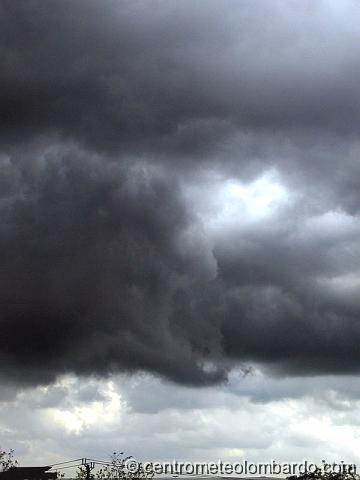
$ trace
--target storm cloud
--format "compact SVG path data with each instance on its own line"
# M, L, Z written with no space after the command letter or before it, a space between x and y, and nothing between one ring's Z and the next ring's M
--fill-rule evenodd
M318 2L202 1L196 2L95 0L79 1L3 0L0 6L0 30L2 67L0 73L0 329L0 375L5 383L45 384L66 373L108 375L112 373L146 371L183 384L201 385L226 381L232 368L247 370L254 364L275 375L356 374L360 369L359 339L360 235L359 99L360 69L359 59L360 11L357 2Z

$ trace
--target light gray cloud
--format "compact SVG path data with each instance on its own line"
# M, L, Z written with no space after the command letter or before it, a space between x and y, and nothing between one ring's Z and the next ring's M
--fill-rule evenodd
M309 460L320 461L324 458L331 460L358 461L359 408L359 382L357 377L329 377L286 379L273 379L256 370L245 378L240 372L232 372L228 386L213 386L201 389L170 384L146 375L113 378L109 380L64 378L58 380L54 386L32 388L18 394L14 401L1 404L0 438L3 446L11 443L23 463L33 464L86 456L106 458L115 448L145 460L173 460L216 461L220 458L225 461L291 461ZM94 395L79 403L79 392L93 389ZM347 386L352 384L352 392L347 392ZM60 390L64 393L60 396L56 393Z

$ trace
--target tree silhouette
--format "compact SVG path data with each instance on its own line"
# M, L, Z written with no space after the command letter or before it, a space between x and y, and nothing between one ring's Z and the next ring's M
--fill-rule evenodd
M9 468L18 466L18 462L14 457L14 450L12 449L8 450L10 451L1 450L0 448L0 472L2 472L8 470Z
M288 477L287 476L287 480L360 480L360 475L356 474L356 470L352 471L336 472L332 471L328 472L324 472L319 468L314 471L310 472L306 472L300 475L296 475Z
M109 463L105 462L97 469L92 471L89 476L85 465L79 466L76 475L77 480L83 480L87 478L95 480L152 480L155 474L151 471L145 471L140 462L136 471L130 472L127 468L127 462L133 458L132 456L123 457L123 452L119 453L115 452L111 455Z

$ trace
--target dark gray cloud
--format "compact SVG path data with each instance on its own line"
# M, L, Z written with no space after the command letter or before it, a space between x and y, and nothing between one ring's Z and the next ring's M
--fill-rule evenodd
M49 4L40 0L26 2L2 1L1 10L2 70L0 79L1 99L2 137L10 142L39 131L48 132L54 130L98 149L137 152L169 152L190 155L206 151L220 139L239 128L292 131L296 129L358 135L359 116L358 89L360 72L356 45L359 35L356 4L348 1L343 13L325 2L310 6L275 1L265 6L262 2L198 2L193 7L186 3L155 1L150 3L121 1L65 1Z
M233 1L216 2L110 1L4 1L0 5L1 56L0 89L1 162L0 183L0 256L0 375L8 382L47 383L63 372L105 375L113 372L146 370L182 383L203 384L224 380L231 367L256 362L277 373L301 374L359 372L360 358L357 347L359 336L359 226L358 136L360 123L358 42L360 10L355 2L347 1L342 8L326 1L317 3ZM273 192L274 182L282 185L279 199ZM230 196L229 181L237 193ZM253 183L267 177L258 188Z
M221 372L204 372L201 367L203 352L199 349L207 345L206 334L198 341L198 325L183 324L180 312L176 314L176 298L202 278L209 276L204 253L204 267L192 272L192 253L183 252L177 245L189 222L188 213L180 201L175 180L154 178L145 171L127 170L112 163L104 163L98 158L91 158L71 149L66 152L61 151L44 154L35 160L11 158L3 160L3 180L1 242L2 267L1 280L1 372L24 381L49 381L54 374L71 370L87 373L96 372L103 373L119 369L147 369L154 370L184 382L199 382L221 378Z

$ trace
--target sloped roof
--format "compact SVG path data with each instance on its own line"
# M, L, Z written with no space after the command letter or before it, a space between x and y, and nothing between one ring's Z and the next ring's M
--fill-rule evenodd
M11 479L34 479L47 478L52 479L56 478L56 472L45 473L52 468L49 466L40 466L38 467L12 467L8 470L4 472L0 472L0 479L4 480L8 478Z

